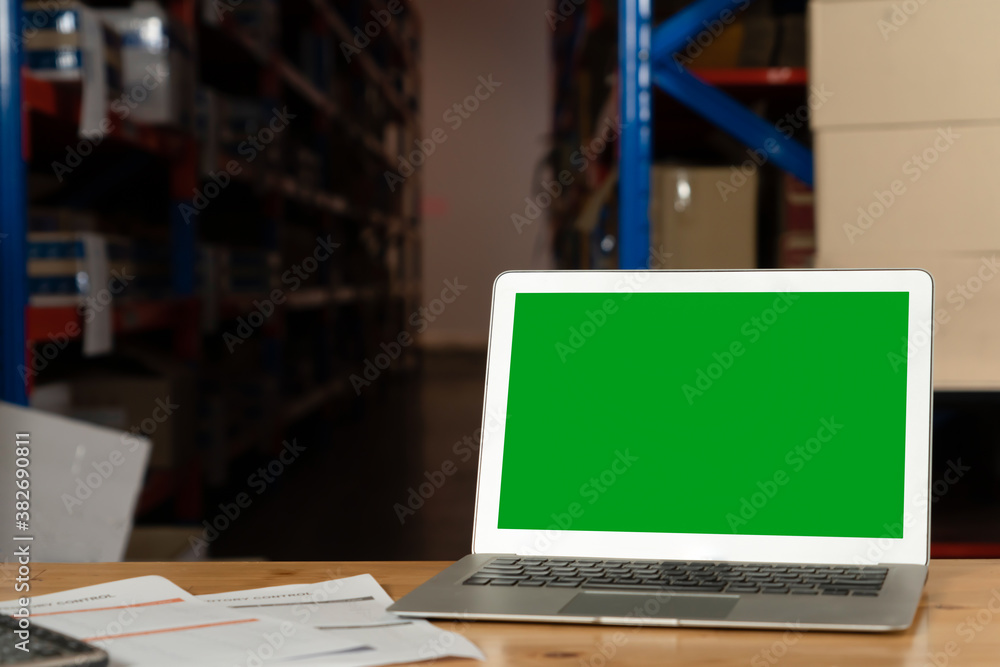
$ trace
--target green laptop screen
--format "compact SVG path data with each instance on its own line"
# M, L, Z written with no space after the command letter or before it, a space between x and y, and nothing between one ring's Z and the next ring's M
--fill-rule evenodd
M908 293L802 293L522 293L516 294L498 524L501 529L568 530L847 537L894 537L892 527L902 525L903 505Z

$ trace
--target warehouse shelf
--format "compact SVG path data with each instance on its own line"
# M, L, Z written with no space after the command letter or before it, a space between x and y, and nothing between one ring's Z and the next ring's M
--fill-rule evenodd
M265 175L265 189L279 193L292 200L337 214L347 214L350 210L347 199L342 196L316 189L299 185L291 176L283 176L272 172Z
M81 85L77 82L62 82L39 79L26 72L22 76L23 105L26 111L34 111L77 127L79 122L82 94ZM163 157L176 157L193 146L194 137L182 129L138 124L129 120L111 117L110 122L111 131L108 138Z
M342 378L337 378L322 386L299 396L291 398L284 403L281 410L282 419L287 423L296 421L320 408L336 398L348 396L348 381Z
M177 316L197 300L189 299L165 299L161 300L140 301L120 300L115 302L113 308L113 330L118 333L131 333L173 328L177 322ZM54 335L66 335L70 340L79 337L85 325L81 307L76 305L60 306L48 306L30 305L27 312L27 330L26 337L28 341L43 341Z
M417 56L406 41L395 20L392 20L384 29L389 36L396 50L400 55L404 65L416 72ZM371 0L370 5L377 11L389 11L389 3L384 0Z
M386 329L408 330L408 305L388 298L395 290L416 293L418 263L396 262L419 247L418 177L391 193L382 185L381 170L392 167L395 146L382 139L396 136L401 144L417 133L418 32L415 11L410 4L381 31L379 47L364 52L345 69L337 43L354 39L340 11L348 5L330 0L292 0L264 30L273 29L274 43L225 16L222 25L209 25L196 2L165 0L165 9L193 38L193 69L209 103L220 113L217 144L201 146L212 134L164 125L147 125L106 112L111 129L97 155L65 184L49 177L46 156L87 137L79 133L83 88L80 82L45 80L24 69L20 85L0 87L0 184L5 204L0 216L0 243L5 275L0 275L0 399L24 403L33 388L55 380L57 371L43 370L26 385L16 371L50 340L82 339L85 323L76 299L28 296L24 246L27 229L25 176L31 173L34 205L59 210L48 229L94 229L97 233L134 242L132 248L158 245L166 251L133 259L141 276L146 262L152 276L171 276L160 299L115 298L110 308L115 339L111 355L85 359L79 346L59 347L69 367L94 372L126 362L127 347L149 353L150 360L189 373L196 399L205 409L196 428L199 448L163 467L149 470L138 512L200 503L203 488L227 477L220 466L236 466L234 456L263 456L273 433L254 439L269 429L329 429L330 411L320 420L305 419L339 397L356 398L342 371L376 349ZM257 324L258 305L273 292L238 291L275 285L275 274L307 254L313 238L321 234L339 239L349 280L333 263L318 270L297 291L284 288L289 301ZM272 102L305 119L277 137L264 160L239 159L229 141L262 118ZM325 40L340 62L328 73L290 45L306 35ZM241 164L215 194L207 194L209 180L232 160ZM22 75L18 55L7 40L0 69ZM271 393L279 408L266 426L256 422L259 400L270 405ZM363 0L349 8L362 16L388 7L384 0ZM9 25L20 26L20 3L4 3ZM229 338L240 320L252 323L252 335L241 333L236 344ZM235 389L219 379L229 373L243 377ZM204 476L199 465L211 460L214 475ZM179 118L197 117L199 109L185 107ZM78 213L90 226L76 227Z
M648 262L650 230L649 219L653 89L654 85L751 148L763 150L766 145L774 148L765 152L775 165L789 172L808 185L812 184L812 159L811 152L741 105L720 89L753 86L803 86L807 79L804 68L780 68L700 70L691 71L673 66L672 55L680 50L721 12L731 10L729 0L696 0L676 13L663 24L653 28L651 3L638 0L620 0L618 32L620 109L623 131L620 143L619 224L618 247L619 267L625 269L645 268Z
M779 67L747 68L696 68L691 71L695 76L706 83L720 87L767 86L805 86L808 82L808 72L806 68L794 67Z
M394 89L387 76L374 61L369 53L363 51L356 57L367 77L378 86L386 98L408 125L412 125L414 113L409 107L399 92ZM353 43L354 36L349 26L326 0L309 0L310 3L334 31L340 41Z
M296 67L283 56L273 52L257 42L242 29L229 23L219 26L212 26L244 49L260 67L272 67L284 82L323 115L339 123L349 137L359 142L369 153L383 162L388 162L381 142L347 115L332 97L326 94L316 86Z

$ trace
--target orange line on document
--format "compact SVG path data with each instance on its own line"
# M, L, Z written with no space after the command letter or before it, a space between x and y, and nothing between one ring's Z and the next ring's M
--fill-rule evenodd
M191 630L252 622L256 622L260 619L253 618L248 619L241 619L187 626L146 631L113 635L91 637L82 639L85 642L92 642L148 635Z
M152 606L172 603L183 602L184 600L180 598L173 598L175 599L162 600L142 603L123 605L104 607L83 609L36 613L30 614L30 617L39 617L78 613L104 611L131 608Z

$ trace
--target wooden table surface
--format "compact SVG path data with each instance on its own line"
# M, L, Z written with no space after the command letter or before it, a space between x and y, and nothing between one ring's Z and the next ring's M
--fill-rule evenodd
M722 665L840 667L859 665L954 666L1000 666L1000 560L934 560L920 609L912 627L905 632L888 634L719 630L477 622L441 622L440 626L464 634L485 652L488 665L600 667L607 665ZM188 563L31 564L31 594L37 595L153 573L166 577L195 595L274 585L313 582L370 572L395 600L447 566L445 562L212 562ZM18 566L9 563L0 566L0 600L17 597L13 585ZM478 665L476 661L448 660L447 665Z

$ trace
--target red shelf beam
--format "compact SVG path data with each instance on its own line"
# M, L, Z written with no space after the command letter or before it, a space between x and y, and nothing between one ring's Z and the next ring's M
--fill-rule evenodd
M721 87L756 86L805 86L808 82L808 73L806 68L786 67L773 67L769 68L715 68L695 69L691 72L704 82Z
M188 307L187 300L166 300L162 301L124 302L115 305L113 316L114 332L125 333L163 329L169 329L185 321L180 315ZM51 336L67 336L72 339L81 335L84 324L77 306L44 307L30 306L27 315L27 342L45 341Z
M26 114L26 122L31 123L27 113L32 111L60 120L77 127L80 118L82 91L79 82L59 82L39 79L26 72L22 72L22 84L23 104ZM190 134L176 129L138 124L109 115L111 126L109 138L160 156L175 157L191 150L195 140ZM25 130L25 136L30 136L30 131Z

